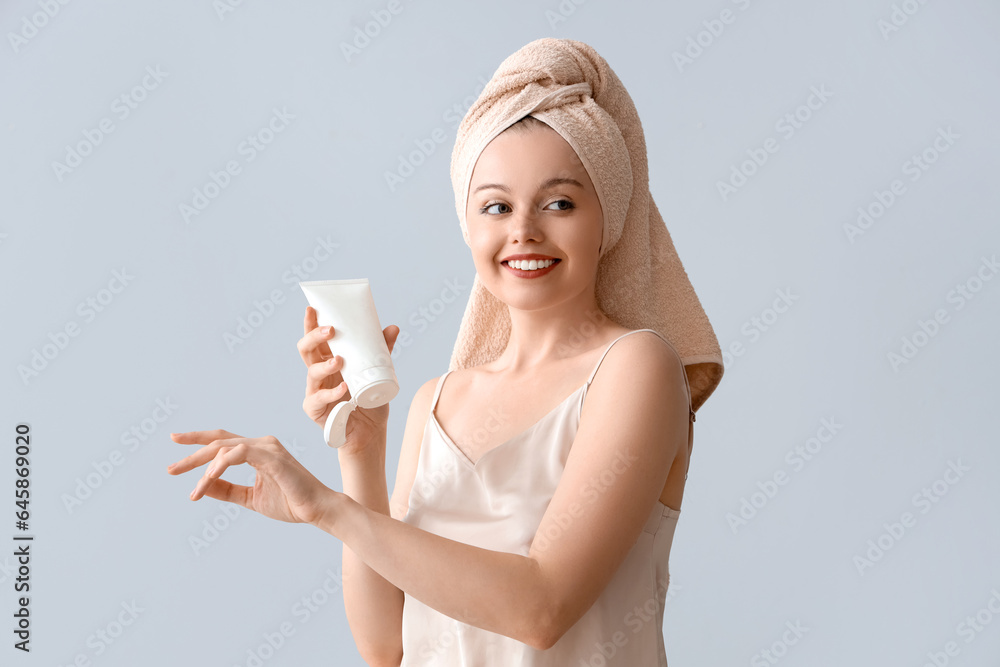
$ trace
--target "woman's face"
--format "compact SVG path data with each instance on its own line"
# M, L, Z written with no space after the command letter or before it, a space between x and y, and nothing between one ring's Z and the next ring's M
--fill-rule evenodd
M485 287L500 300L514 308L530 310L556 305L594 289L603 229L603 216L597 193L585 168L572 147L554 130L546 125L523 131L505 131L492 140L479 157L473 171L466 213L467 227L476 270ZM552 267L541 271L517 270L506 262L510 256L534 254L557 260Z

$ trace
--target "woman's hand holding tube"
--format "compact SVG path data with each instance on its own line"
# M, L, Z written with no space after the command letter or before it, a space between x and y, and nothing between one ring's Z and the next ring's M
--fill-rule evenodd
M296 345L307 368L306 393L302 408L309 418L322 427L336 403L350 399L349 391L340 371L343 367L343 357L333 355L327 342L334 334L333 327L319 327L315 309L310 306L306 308L304 324L304 335ZM360 452L374 443L384 443L390 405L386 404L375 408L357 408L349 415L346 431L346 442L339 450L347 454ZM390 354L400 331L398 326L391 325L382 330Z

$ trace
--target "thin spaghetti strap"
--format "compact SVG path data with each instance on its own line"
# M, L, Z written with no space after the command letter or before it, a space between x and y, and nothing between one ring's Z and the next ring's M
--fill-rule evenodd
M652 329L640 329L631 331L625 333L615 339L609 344L593 369L587 381L587 386L589 387L595 377L600 365L613 345L619 340L631 334L641 331L650 331L663 338L659 333Z
M685 472L685 480L688 480L688 472L690 467L693 444L693 431L696 418L695 412L692 407L692 399L688 376L685 369L682 373L684 379L688 402L689 416L688 445L688 457ZM591 384L600 365L611 348L616 342L627 335L641 331L649 331L655 334L676 352L676 348L661 334L655 329L639 329L628 332L618 337L609 344L595 366L587 382L587 388Z
M434 410L435 410L444 381L445 377L452 371L447 371L441 375L438 381L432 401L430 412L433 414Z

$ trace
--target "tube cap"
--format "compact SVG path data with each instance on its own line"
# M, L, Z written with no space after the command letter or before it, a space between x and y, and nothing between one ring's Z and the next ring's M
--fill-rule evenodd
M358 406L353 397L351 400L341 402L335 405L328 416L324 426L324 435L326 442L330 447L337 448L341 447L346 441L346 428L350 414Z
M357 403L360 407L369 408L379 407L389 402L398 394L399 388L398 382L394 379L388 379L378 380L367 385L357 396Z

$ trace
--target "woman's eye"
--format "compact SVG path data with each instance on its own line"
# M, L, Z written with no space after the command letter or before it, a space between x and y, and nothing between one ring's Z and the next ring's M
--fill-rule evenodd
M508 206L500 201L496 203L490 203L479 209L481 214L486 214L488 210L496 206Z
M505 212L509 212L509 207L506 203L500 202L492 202L494 203L489 203L479 209L480 214L501 214ZM573 209L574 205L571 201L564 199L553 201L546 209L556 204L564 204L567 206L561 206L554 210L566 211ZM498 206L502 207L506 207L506 211L490 211Z
M563 199L561 200L557 200L553 202L549 205L563 203L568 205L566 207L557 209L558 210L570 210L575 206L568 200Z

